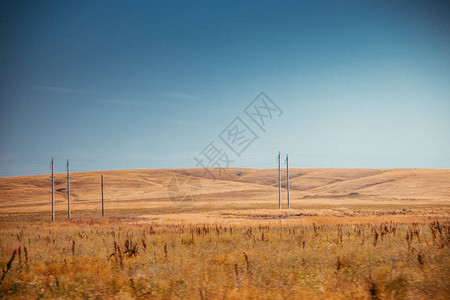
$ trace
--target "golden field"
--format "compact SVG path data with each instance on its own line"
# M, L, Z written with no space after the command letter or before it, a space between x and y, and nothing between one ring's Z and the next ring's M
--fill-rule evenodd
M165 169L161 170L135 170L71 173L71 197L72 219L67 221L67 207L65 174L56 174L56 222L51 222L51 186L49 175L5 178L0 178L0 298L24 298L206 299L325 299L449 299L450 258L448 248L450 240L450 170L394 169L290 169L291 209L286 209L286 189L282 189L283 209L278 210L278 170L231 169L213 170L214 179L208 178L201 169ZM178 193L168 188L175 175L180 180L197 178L201 185L201 197L177 202L193 190L184 185ZM104 176L105 218L101 217L100 174Z

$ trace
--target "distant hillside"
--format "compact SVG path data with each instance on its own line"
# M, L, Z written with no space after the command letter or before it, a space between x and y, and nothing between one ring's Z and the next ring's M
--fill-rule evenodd
M98 208L100 204L100 175L104 174L104 194L109 208L151 207L169 205L173 204L169 198L168 188L175 175L182 187L177 191L172 188L171 195L180 196L190 193L190 185L181 185L186 178L197 179L201 188L201 197L194 200L199 201L229 203L278 202L278 171L274 169L245 169L232 168L212 170L208 175L203 169L162 169L80 172L71 174L71 188L72 210ZM381 201L409 201L413 203L447 203L450 199L450 170L400 169L290 169L291 203L353 203L364 200L373 203ZM51 183L49 175L0 178L0 213L36 211L48 211L51 200ZM55 174L55 188L56 210L65 210L67 193L65 174ZM286 177L283 170L283 179L282 186L286 188ZM283 199L287 192L283 189Z

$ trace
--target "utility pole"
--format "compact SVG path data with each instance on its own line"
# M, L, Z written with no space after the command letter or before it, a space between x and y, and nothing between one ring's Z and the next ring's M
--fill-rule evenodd
M280 151L278 154L278 165L279 181L279 209L281 209L281 175L280 160L281 162L280 157Z
M72 218L71 217L70 206L70 183L69 166L69 160L67 160L67 190L68 206L68 219Z
M51 163L51 171L52 173L51 177L52 183L52 221L54 221L54 160L52 156Z
M288 209L290 209L290 194L289 177L289 167L288 154L286 154L286 164L287 180L287 197Z
M102 217L104 217L104 201L103 186L103 175L101 175L101 190L102 206Z

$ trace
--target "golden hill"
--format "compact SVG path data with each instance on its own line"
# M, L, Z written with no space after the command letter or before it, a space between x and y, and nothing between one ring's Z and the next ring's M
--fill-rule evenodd
M104 194L106 209L139 209L192 204L192 200L197 204L214 207L231 208L278 208L278 171L274 169L231 169L216 169L207 174L201 169L160 169L105 171L71 173L71 200L72 210L82 210L99 209L101 196L100 175L104 175ZM407 206L412 205L440 205L447 206L450 202L450 170L406 169L290 169L291 204L293 208L315 205L374 205L387 204ZM0 214L24 212L45 212L51 209L51 183L49 175L37 175L20 177L0 178ZM67 204L67 195L65 174L55 174L55 195L57 211L65 211ZM282 192L283 206L286 207L286 175L282 173ZM175 189L172 181L176 177L180 186L179 190ZM182 183L189 178L187 185ZM194 195L201 192L198 198ZM190 199L193 192L194 199Z

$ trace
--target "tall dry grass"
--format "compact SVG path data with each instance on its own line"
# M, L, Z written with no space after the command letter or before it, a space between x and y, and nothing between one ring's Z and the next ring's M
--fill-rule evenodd
M0 264L1 272L0 295L4 298L91 298L224 299L258 298L263 299L335 298L392 299L414 298L425 299L449 299L450 260L448 247L450 240L450 223L435 220L428 223L397 224L393 223L371 224L253 225L171 225L167 224L131 225L126 223L110 224L106 222L64 222L6 226L0 229Z

